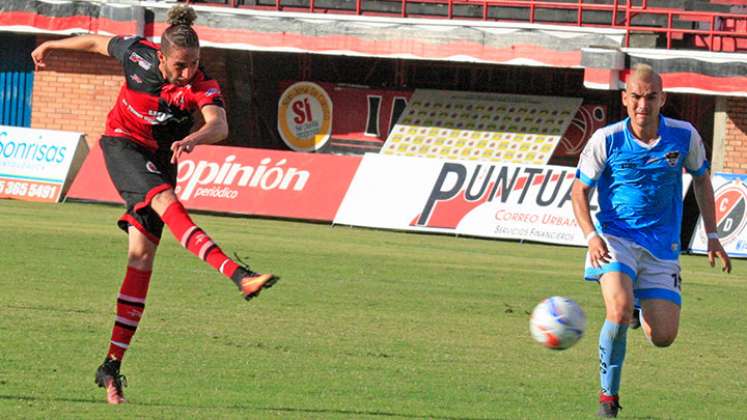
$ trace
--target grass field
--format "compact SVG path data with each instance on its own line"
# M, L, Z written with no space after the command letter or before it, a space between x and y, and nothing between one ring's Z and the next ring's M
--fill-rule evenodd
M105 354L113 321L115 298L125 266L126 236L113 225L122 210L113 206L73 203L54 205L1 200L0 205L0 297L0 418L315 418L550 419L593 418L598 384L596 347L604 310L596 286L580 280L583 249L430 235L410 234L282 221L196 215L195 220L228 251L250 256L253 268L282 274L281 282L250 303L243 302L232 284L179 246L168 233L164 234L143 319L121 369L128 378L127 405L110 407L93 381L93 373ZM623 377L621 418L745 418L747 331L745 261L736 261L731 276L709 267L704 257L684 256L683 316L679 340L667 350L650 346L640 331L632 331ZM590 318L587 334L575 348L561 352L548 351L533 342L528 333L528 312L544 297L557 294L576 298Z

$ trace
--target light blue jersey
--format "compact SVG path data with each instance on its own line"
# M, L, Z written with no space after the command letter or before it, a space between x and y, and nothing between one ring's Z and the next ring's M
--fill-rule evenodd
M578 164L577 176L584 184L598 187L599 211L596 215L597 229L603 233L627 239L641 246L657 258L668 260L677 260L681 249L680 238L682 215L682 179L683 167L694 176L703 175L708 167L701 137L690 123L660 116L658 138L650 144L646 144L637 139L630 130L628 118L623 121L597 130L586 145Z

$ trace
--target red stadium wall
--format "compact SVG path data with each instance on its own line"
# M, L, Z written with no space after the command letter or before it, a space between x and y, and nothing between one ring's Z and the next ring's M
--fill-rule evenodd
M36 71L32 99L32 110L31 127L81 132L85 134L89 147L98 140L103 132L107 114L115 101L123 80L121 67L115 59L97 54L58 50L52 52L46 59L46 67ZM222 87L226 85L225 56L224 51L206 48L201 51L203 64L208 74L218 80ZM230 95L226 95L226 106L230 107ZM51 38L39 37L37 44Z
M726 131L724 141L724 157L723 172L741 174L747 174L747 98L730 98L727 102L727 114Z

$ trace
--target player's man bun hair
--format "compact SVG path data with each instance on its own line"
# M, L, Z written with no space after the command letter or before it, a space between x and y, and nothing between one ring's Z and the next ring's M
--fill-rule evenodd
M168 10L167 22L170 26L165 30L161 37L161 52L166 55L175 48L181 49L190 48L199 48L199 39L197 34L192 27L193 23L197 18L197 14L190 6L184 5L177 5Z
M172 26L176 26L180 25L191 26L197 18L196 12L190 7L186 5L176 5L168 11L167 19L167 23Z

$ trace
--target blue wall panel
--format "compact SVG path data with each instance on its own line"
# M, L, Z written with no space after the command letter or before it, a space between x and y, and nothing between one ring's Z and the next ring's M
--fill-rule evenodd
M30 54L35 46L35 36L19 35L8 33L0 33L0 45L13 46L13 48L0 48L0 125L27 127L31 124L31 101L33 88L34 66Z

